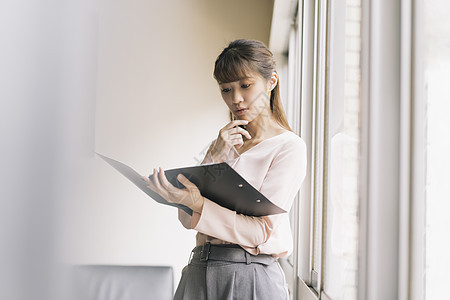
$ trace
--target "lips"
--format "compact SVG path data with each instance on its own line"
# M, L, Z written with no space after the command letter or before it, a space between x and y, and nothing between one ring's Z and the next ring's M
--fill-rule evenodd
M239 108L235 110L235 114L238 115L242 115L246 114L246 113L248 109L249 108Z

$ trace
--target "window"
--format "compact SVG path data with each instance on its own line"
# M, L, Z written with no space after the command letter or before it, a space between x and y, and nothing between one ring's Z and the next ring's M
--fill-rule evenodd
M289 83L296 85L291 94L292 100L300 103L301 107L296 110L300 115L300 134L308 145L308 173L302 188L295 213L298 217L296 234L297 240L296 259L291 259L296 263L295 274L298 278L299 287L294 296L301 299L317 299L319 295L333 299L356 299L356 285L358 230L358 202L359 136L360 40L361 5L359 1L353 0L333 2L322 0L299 2L296 24L291 31L289 54L290 78Z
M423 68L422 72L423 80L421 86L424 104L424 111L417 113L424 113L426 125L425 141L421 146L425 148L426 158L425 199L425 267L424 271L425 277L425 300L448 298L447 285L450 281L450 275L448 271L450 264L450 243L448 237L448 230L450 223L448 216L450 209L450 193L448 187L448 170L450 170L450 140L449 136L450 122L449 116L450 108L448 85L450 81L450 22L448 16L450 5L449 1L430 0L432 1L423 1L424 9L417 13L423 13L424 28L422 32L423 49Z
M446 174L450 167L450 140L448 136L450 107L447 86L450 81L450 21L446 14L450 6L447 0L432 0L372 1L366 0L298 0L297 18L292 28L289 43L289 113L299 126L299 133L308 146L308 171L293 212L293 224L295 228L296 249L289 261L293 269L291 280L294 299L369 299L423 300L445 298L445 288L450 279L448 274L450 245L445 231L450 225L448 214L450 208ZM300 108L292 104L299 102Z
M323 292L330 298L334 300L349 300L357 298L357 286L356 282L357 274L358 245L359 158L360 130L359 126L360 102L360 81L361 77L360 64L361 42L360 32L361 24L361 3L357 0L343 0L339 1L331 1L329 5L329 29L328 48L329 66L327 90L327 109L326 114L327 134L325 142L326 152L326 175L324 215L323 237Z

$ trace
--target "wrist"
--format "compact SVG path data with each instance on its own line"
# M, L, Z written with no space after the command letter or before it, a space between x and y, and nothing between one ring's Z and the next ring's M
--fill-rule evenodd
M204 201L205 201L203 196L201 196L198 201L197 200L191 208L193 211L199 213L200 215L203 209L204 203Z
M219 154L214 153L210 152L209 157L210 155L210 160L215 163L220 163L225 161L224 157Z
M217 160L215 154L214 156L212 152L213 151L209 152L209 155L211 162L215 163L219 161Z
M211 153L210 152L211 161L213 162L217 162L216 156Z

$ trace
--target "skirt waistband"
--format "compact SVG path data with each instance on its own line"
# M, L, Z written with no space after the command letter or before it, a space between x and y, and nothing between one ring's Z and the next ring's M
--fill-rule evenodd
M198 260L202 262L205 262L209 260L222 261L241 263L251 264L252 263L258 263L266 265L270 265L276 260L273 256L265 254L253 255L249 253L239 246L237 245L216 245L209 243L207 243L202 246L198 246L193 249L191 255L190 261L194 260Z

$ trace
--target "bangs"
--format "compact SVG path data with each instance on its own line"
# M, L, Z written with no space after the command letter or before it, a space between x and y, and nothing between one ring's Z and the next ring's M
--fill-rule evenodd
M254 71L249 61L240 55L237 51L233 51L231 50L221 54L216 61L214 71L214 77L219 84L232 82L237 81L243 78L249 77L252 72Z

